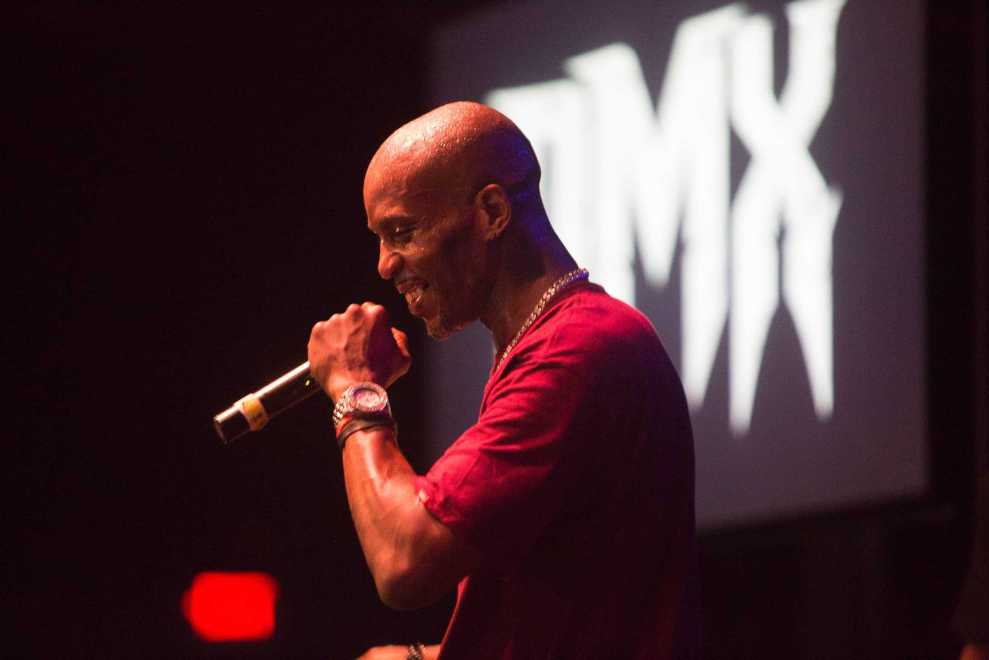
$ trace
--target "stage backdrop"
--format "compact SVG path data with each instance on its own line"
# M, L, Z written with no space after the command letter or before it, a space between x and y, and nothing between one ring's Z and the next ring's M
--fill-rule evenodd
M435 33L432 63L435 102L475 98L501 109L530 136L543 167L542 193L554 226L579 263L612 294L636 306L651 319L679 370L692 411L696 446L698 520L703 528L752 523L885 501L924 493L928 480L924 387L922 12L920 0L813 0L736 3L684 0L621 2L548 0L491 9ZM493 351L485 329L475 326L444 343L428 347L430 410L438 411L429 421L435 457L474 420Z

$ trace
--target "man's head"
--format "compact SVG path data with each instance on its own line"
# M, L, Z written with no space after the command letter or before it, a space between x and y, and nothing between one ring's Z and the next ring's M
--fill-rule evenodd
M444 105L401 127L384 142L372 159L364 181L364 199L369 229L380 238L379 271L383 278L393 280L414 314L425 319L430 336L443 338L483 315L504 254L504 239L526 224L545 218L538 192L540 170L530 143L511 121L491 108L476 103L461 102Z

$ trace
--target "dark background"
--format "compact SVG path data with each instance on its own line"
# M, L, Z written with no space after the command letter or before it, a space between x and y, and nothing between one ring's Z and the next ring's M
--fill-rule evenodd
M439 639L450 603L412 614L393 613L378 604L349 519L325 401L308 403L237 446L220 449L209 422L213 413L303 360L311 323L363 298L384 302L418 349L423 333L374 270L376 246L365 228L359 190L366 161L389 131L426 109L426 45L431 26L498 2L491 0L448 6L398 3L316 10L206 9L192 5L151 9L36 5L7 23L4 41L5 227L9 241L7 363L18 394L7 409L8 519L14 538L6 546L4 606L14 630L1 654L12 657L161 657L348 658L377 642ZM987 437L987 373L986 11L981 0L958 0L927 8L926 315L928 412L933 491L921 501L707 533L702 540L706 658L950 658L959 648L947 625L968 559L973 475ZM264 570L282 584L275 638L261 645L208 645L199 641L181 618L178 599L201 570ZM392 392L404 446L419 469L426 468L416 438L422 419L421 374L414 369Z

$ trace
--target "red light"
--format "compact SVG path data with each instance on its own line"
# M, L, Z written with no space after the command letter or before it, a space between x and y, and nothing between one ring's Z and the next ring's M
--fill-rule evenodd
M181 605L184 616L199 637L210 642L243 641L256 641L270 638L274 632L275 620L274 613L278 590L277 580L264 572L204 572L196 575L190 587L183 595Z

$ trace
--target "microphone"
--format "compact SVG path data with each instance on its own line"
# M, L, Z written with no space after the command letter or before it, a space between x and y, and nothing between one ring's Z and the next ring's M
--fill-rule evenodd
M226 410L213 417L214 427L223 445L229 445L235 440L249 432L257 431L264 427L268 421L281 413L322 390L310 373L310 363L307 361L255 392L243 397Z

